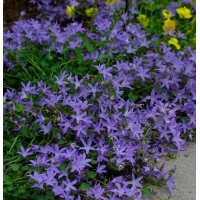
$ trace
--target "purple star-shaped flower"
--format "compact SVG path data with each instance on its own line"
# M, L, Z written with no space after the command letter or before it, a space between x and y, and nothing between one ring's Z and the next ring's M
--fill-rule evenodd
M25 150L23 146L20 146L21 152L16 152L21 155L25 158L29 155L32 155L34 153L30 152L31 148L29 148Z
M50 131L52 127L51 120L47 125L47 126L43 124L42 123L41 127L43 130L38 131L40 132L44 132L44 134L48 134Z

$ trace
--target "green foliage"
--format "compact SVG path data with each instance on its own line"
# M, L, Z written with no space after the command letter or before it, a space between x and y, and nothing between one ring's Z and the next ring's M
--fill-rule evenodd
M82 182L79 188L81 191L88 191L86 190L90 189L90 185L88 183Z
M49 45L45 46L34 44L25 45L26 48L19 51L12 52L5 48L4 51L8 53L8 57L14 64L14 68L9 73L4 69L4 88L21 90L21 82L26 83L29 81L32 83L42 80L52 87L54 91L57 91L57 87L55 84L55 76L60 76L60 71L65 71L81 78L89 73L93 81L102 82L102 75L98 73L94 66L105 62L107 67L111 67L118 61L132 61L133 55L131 54L125 58L123 53L114 54L111 59L108 52L115 49L110 49L106 52L102 52L108 43L115 44L109 37L110 33L117 22L121 13L117 13L114 17L114 21L110 29L103 37L106 37L105 41L94 43L88 38L86 33L79 33L75 36L84 40L82 44L74 49L69 49L67 43L61 54L53 51L45 52ZM31 123L29 127L25 126L23 120L19 121L20 126L20 131L13 131L14 126L13 121L18 121L17 117L23 114L24 110L24 106L18 103L10 117L4 116L4 124L6 128L3 141L4 149L4 171L3 182L4 186L3 193L5 199L25 199L52 200L56 199L51 191L45 190L42 192L35 188L31 188L32 183L28 181L27 175L34 172L42 173L42 167L36 167L32 168L28 166L28 159L23 159L18 153L22 144L26 150L33 142L36 144L49 144L57 131L57 128L52 128L52 133L47 137L39 133L39 125ZM172 0L161 2L157 0L150 2L143 0L139 2L139 14L146 14L149 26L144 30L149 33L149 39L156 33L159 38L154 47L157 50L163 40L166 44L171 37L168 35L163 35L162 27L165 20L162 15L162 10L166 8ZM180 19L177 15L173 18L177 24L176 31L179 31L185 35L187 39L180 39L179 42L181 49L188 45L195 49L196 45L193 38L196 38L196 21L195 17L189 19ZM140 101L140 94L145 95L149 94L153 87L162 94L165 91L157 85L152 85L151 80L147 80L143 83L136 81L133 86L133 90L128 89L124 90L124 96L132 102ZM84 61L84 53L94 53L98 47L100 50L98 53L97 59L94 63L90 60ZM145 176L144 180L148 183L160 186L165 185L166 181L162 180L157 182ZM97 151L89 151L92 166L97 164ZM85 175L89 180L94 179L98 176L95 171L91 170ZM141 56L149 50L145 47L141 47L136 51L135 56ZM79 188L82 191L86 191L91 188L87 182L82 182ZM142 188L143 195L152 196L152 188ZM109 160L108 167L114 171L119 171L118 166ZM57 141L60 146L70 145L67 139L64 141ZM109 90L108 94L110 98L116 96L116 90ZM35 117L31 115L26 115L26 121L31 122ZM63 162L59 167L60 170L66 170L67 164ZM176 154L167 154L168 159L176 158ZM41 97L37 96L32 101L36 103L39 102ZM108 138L108 144L112 145L113 137ZM65 108L60 108L62 110L70 115L70 111ZM136 16L131 23L137 22ZM181 119L187 121L188 117L184 117ZM53 118L50 113L47 117ZM194 137L195 133L191 131L192 136ZM55 109L51 112L56 113ZM153 66L151 71L154 72ZM192 10L191 6L188 7Z
M21 112L22 111L24 106L21 104L17 104L15 107L15 111L17 112Z
M143 188L142 191L145 195L150 196L152 195L153 190L150 188Z
M110 168L116 170L114 171L119 171L119 170L116 164L112 162L111 163L109 160L108 165Z
M130 101L133 102L134 102L138 99L138 95L133 93L134 92L129 92L128 96Z
M94 179L96 177L96 173L94 171L90 170L91 171L88 171L87 177L91 179Z

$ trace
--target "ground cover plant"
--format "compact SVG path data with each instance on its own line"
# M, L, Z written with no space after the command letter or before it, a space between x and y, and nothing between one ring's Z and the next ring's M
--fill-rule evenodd
M164 170L165 163L159 158L164 155L172 157L182 150L186 150L184 144L186 140L195 140L196 115L195 100L196 88L195 11L195 2L187 0L177 1L140 1L100 0L74 1L33 0L29 2L36 5L40 14L34 19L23 19L24 11L20 18L10 30L4 32L4 199L114 199L133 200L145 198L149 199L154 195L161 199L151 188L151 184L168 187L170 196L175 186L174 168L169 171Z

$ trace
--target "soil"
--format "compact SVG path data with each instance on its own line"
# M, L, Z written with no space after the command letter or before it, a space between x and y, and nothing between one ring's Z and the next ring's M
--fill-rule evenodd
M15 21L19 21L18 20L22 11L26 11L26 13L24 17L23 15L23 19L35 18L36 15L37 17L37 8L28 1L30 0L3 0L3 29L4 31L12 27L13 26Z

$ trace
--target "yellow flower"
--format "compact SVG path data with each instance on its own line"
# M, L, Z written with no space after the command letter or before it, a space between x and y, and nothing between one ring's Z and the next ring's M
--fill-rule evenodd
M139 15L137 18L138 21L141 22L146 21L147 17L146 19L146 15Z
M180 18L184 18L188 19L192 17L192 16L189 9L188 10L185 6L177 9L176 10Z
M168 19L164 21L164 24L162 28L164 32L165 30L165 33L169 34L170 32L175 30L176 26L176 22L170 19Z
M175 46L177 50L178 48L178 50L182 47L178 44L178 40L175 38L171 38L168 42L168 44L171 44Z
M141 25L143 27L141 28L146 28L148 25L147 19L146 15L139 15L137 18L137 19Z
M116 4L114 3L121 1L119 0L106 0L105 4L107 5L111 4L110 5Z
M165 9L166 10L162 10L162 15L163 13L164 18L169 19L172 17L172 14L168 11Z
M72 7L68 6L66 6L66 14L67 14L69 19L73 18L72 17L75 13L75 5L70 6Z
M94 7L87 9L86 8L85 12L88 17L91 17L95 15L98 11L98 9L96 8L92 8Z

